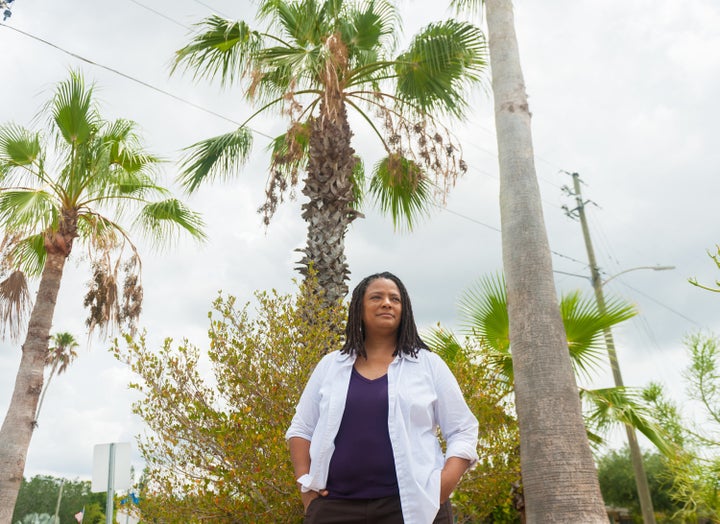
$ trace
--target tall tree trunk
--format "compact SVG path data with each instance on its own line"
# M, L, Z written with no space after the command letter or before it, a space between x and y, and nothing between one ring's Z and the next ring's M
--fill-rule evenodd
M582 419L580 402L556 295L549 247L534 164L529 108L519 58L511 0L485 0L499 158L503 262L506 279L516 401L521 441L521 465L527 522L531 524L553 522L593 524L607 522L594 464Z
M40 412L44 401L45 396L49 387L51 381L56 371L58 364L56 360L53 364L47 380L44 382L41 394L38 401L36 411L34 422L36 427L38 425L38 421Z
M65 263L71 251L74 239L77 235L77 212L71 209L62 211L59 230L54 232L50 231L45 234L45 248L47 256L41 277L36 299L29 321L25 342L22 346L22 355L11 401L0 432L0 524L11 524L12 515L23 476L28 448L35 426L35 419L39 398L42 390L44 371L48 350L53 317Z
M302 191L310 200L302 206L302 217L308 223L307 244L302 251L305 255L300 262L300 273L307 277L310 265L315 269L320 287L325 293L324 301L326 306L334 306L349 292L346 282L350 277L345 255L344 241L346 232L350 224L360 214L351 208L353 197L353 185L352 174L356 161L355 152L350 143L352 135L347 119L346 109L340 93L330 94L321 102L320 115L313 121L309 147L309 157L306 182Z

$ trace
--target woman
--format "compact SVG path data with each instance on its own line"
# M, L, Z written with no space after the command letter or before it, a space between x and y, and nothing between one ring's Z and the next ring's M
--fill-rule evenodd
M353 523L394 524L426 524L452 522L449 497L463 474L477 459L478 422L467 407L457 382L442 359L430 351L418 335L408 294L402 282L393 274L385 272L365 277L354 290L349 308L345 343L341 350L326 355L315 368L297 405L296 412L286 436L305 511L305 524ZM438 425L447 444L445 457L437 438Z

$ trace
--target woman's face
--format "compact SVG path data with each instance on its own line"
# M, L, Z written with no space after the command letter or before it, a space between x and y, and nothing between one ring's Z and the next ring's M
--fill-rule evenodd
M401 295L398 286L391 280L383 278L377 278L368 285L363 298L363 321L366 335L373 334L393 333L397 331L400 324L402 309Z

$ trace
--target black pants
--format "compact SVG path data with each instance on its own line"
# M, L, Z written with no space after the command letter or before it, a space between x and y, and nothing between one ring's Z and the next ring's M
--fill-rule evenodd
M310 504L305 515L304 524L403 524L403 519L400 500L398 496L375 499L352 500L330 499L319 497L313 500ZM450 501L443 504L432 524L453 524Z

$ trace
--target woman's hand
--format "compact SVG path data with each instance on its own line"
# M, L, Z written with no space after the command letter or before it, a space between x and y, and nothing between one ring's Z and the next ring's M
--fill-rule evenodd
M301 495L302 502L304 507L304 511L306 512L311 502L315 499L321 496L327 496L328 492L327 490L323 490L319 492L315 491L302 492Z

